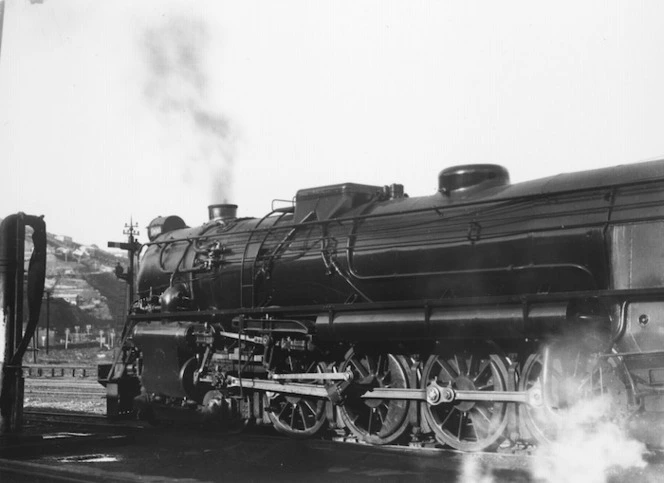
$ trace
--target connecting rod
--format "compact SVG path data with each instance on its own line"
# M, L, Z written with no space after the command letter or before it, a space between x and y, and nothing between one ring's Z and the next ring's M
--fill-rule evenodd
M511 391L481 391L459 390L432 382L425 388L369 388L359 396L363 399L394 399L424 401L431 405L436 405L463 401L516 403L527 404L537 407L543 403L540 388L535 388L525 392ZM319 384L301 383L285 383L273 380L268 380L245 378L239 378L228 376L227 381L229 387L241 387L245 389L249 389L296 395L308 397L329 398L329 392L327 388ZM319 379L325 379L323 374L316 375L310 374L309 377L314 376Z

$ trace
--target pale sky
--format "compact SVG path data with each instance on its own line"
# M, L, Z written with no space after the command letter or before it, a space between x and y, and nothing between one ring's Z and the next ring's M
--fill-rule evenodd
M0 216L20 211L44 215L49 232L73 236L76 241L104 246L108 240L123 240L122 229L131 216L143 229L155 216L177 214L192 226L206 221L208 204L226 199L239 205L240 216L264 216L274 198L291 199L298 189L344 182L384 185L399 182L411 196L434 194L439 170L455 164L498 162L508 168L514 182L562 173L635 162L664 156L664 62L664 3L627 1L485 2L433 1L190 1L186 2L54 0L31 4L29 0L7 0L0 63ZM212 194L212 185L223 185L224 195Z

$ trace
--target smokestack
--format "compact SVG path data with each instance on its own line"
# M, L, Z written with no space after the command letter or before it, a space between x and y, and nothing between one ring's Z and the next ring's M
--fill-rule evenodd
M237 210L238 206L234 204L214 204L208 206L209 221L221 221L226 222L232 220L236 218Z

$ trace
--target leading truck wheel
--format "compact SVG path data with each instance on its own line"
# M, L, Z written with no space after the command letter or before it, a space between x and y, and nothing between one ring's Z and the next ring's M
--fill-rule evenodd
M423 404L424 417L440 443L462 451L481 451L498 445L507 425L507 404L502 402L482 401L456 401L437 405ZM506 391L508 371L504 358L496 354L488 347L473 347L457 351L451 351L431 356L425 365L422 376L422 387L426 389L429 384L434 382L441 386L448 386L453 389L490 392L495 391Z
M360 440L371 444L380 445L392 443L404 434L409 425L409 415L410 402L406 400L386 399L365 399L357 397L349 397L339 409L342 420L351 432ZM345 360L340 368L340 372L353 371L353 382L370 387L393 388L409 388L410 370L404 358L393 354L368 354L352 350L347 353Z

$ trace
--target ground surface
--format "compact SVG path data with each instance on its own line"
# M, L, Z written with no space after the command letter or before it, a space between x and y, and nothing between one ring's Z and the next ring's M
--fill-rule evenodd
M142 427L91 428L81 424L69 424L66 429L71 439L52 440L38 449L26 450L14 455L0 457L0 481L35 481L35 474L40 475L37 481L94 481L99 483L109 481L172 482L299 481L338 482L342 481L413 482L433 481L471 483L510 482L660 482L664 473L664 458L659 454L650 454L645 468L613 469L595 478L581 471L563 479L555 479L556 473L541 476L533 467L533 458L525 455L485 454L465 454L437 449L422 450L383 448L327 441L287 439L265 430L251 430L238 434L226 434L198 428L170 427L166 428ZM64 430L62 426L40 424L29 426L44 433ZM16 465L27 463L27 474L16 473ZM111 434L123 438L110 439Z
M216 481L402 481L406 482L445 481L466 483L521 482L581 482L585 483L620 482L664 482L664 456L656 451L647 453L642 465L621 467L618 460L613 467L592 465L603 456L586 449L571 459L546 454L535 457L525 454L466 454L438 449L389 448L331 441L286 439L267 429L251 429L239 434L216 432L206 428L181 424L168 427L153 427L133 422L111 426L93 425L83 416L65 423L42 418L36 422L27 417L25 436L41 435L50 437L43 442L0 447L0 482L25 481L137 481L146 482L169 481L197 482ZM27 411L38 409L104 414L105 400L94 378L70 378L27 379L25 407ZM93 348L51 352L49 362L64 365L91 365L112 360L113 352ZM28 464L27 470L17 470L11 465ZM31 388L41 388L41 394L30 393ZM65 395L76 390L79 396ZM48 435L61 434L56 439ZM615 445L625 444L617 439Z

